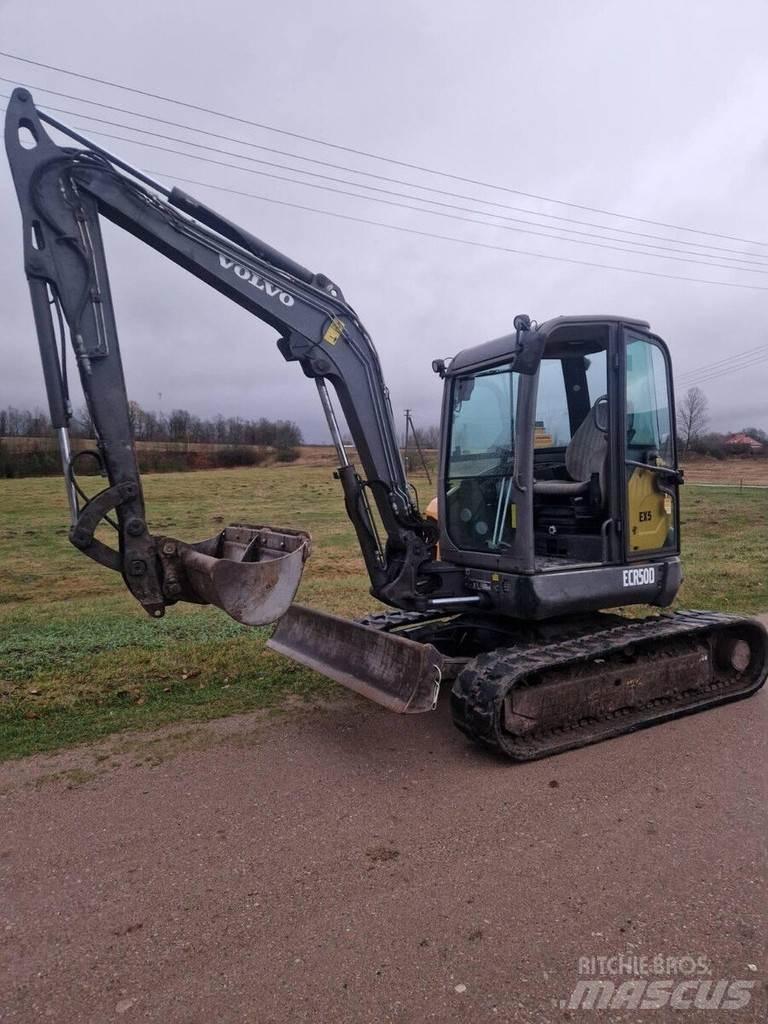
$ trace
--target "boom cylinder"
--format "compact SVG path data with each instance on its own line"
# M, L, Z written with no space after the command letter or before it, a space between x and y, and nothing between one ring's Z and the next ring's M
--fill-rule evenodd
M324 378L318 377L315 380L322 407L326 418L333 442L336 449L339 460L340 466L344 467L350 464L339 428L338 422L336 418L332 403Z

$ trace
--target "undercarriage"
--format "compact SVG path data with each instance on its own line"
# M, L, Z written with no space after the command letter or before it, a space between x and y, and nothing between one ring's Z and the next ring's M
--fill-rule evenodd
M687 611L635 619L605 613L532 623L464 614L443 616L398 611L367 616L355 624L295 605L280 622L271 646L397 712L417 712L434 707L440 687L450 683L453 721L469 738L518 762L542 758L752 695L762 686L768 674L768 634L760 622L738 616L702 611ZM329 654L320 663L317 652L322 648ZM334 623L344 623L335 634Z

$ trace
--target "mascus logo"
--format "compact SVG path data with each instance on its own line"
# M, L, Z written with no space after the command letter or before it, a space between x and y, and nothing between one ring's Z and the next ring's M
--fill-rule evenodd
M232 269L236 275L256 288L264 292L270 297L276 298L284 305L289 307L294 305L295 300L290 294L282 290L275 284L265 279L249 268L237 263L232 259L219 253L220 266L225 269Z

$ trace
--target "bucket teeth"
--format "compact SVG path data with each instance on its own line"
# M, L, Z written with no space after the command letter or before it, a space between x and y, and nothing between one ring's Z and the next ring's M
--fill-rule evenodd
M226 528L214 537L194 544L188 544L167 538L158 538L158 552L163 565L165 594L168 599L211 604L220 608L237 621L246 625L257 626L274 622L284 614L293 600L302 576L304 563L310 552L311 538L307 533L262 526L235 524Z

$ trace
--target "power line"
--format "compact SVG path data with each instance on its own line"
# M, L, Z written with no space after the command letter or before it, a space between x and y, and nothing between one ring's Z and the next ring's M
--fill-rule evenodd
M444 196L515 212L581 226L596 228L602 232L609 231L634 237L666 242L680 246L686 245L714 252L750 257L752 261L768 261L768 256L695 241L691 239L684 240L632 230L530 209L442 189L349 166L267 146L246 139L225 135L195 126L91 99L38 86L27 86L31 89L157 123L193 132L217 139L333 169ZM101 120L81 111L71 111L60 108L49 107L58 112L87 117L92 120ZM18 80L0 76L0 81L16 85ZM436 203L431 199L412 196L413 200ZM472 211L488 216L500 216L482 211ZM694 255L709 256L709 251ZM355 187L369 187L356 182ZM141 131L133 126L120 126Z
M755 355L759 355L768 351L768 343L764 342L749 349L720 358L681 375L683 379L698 376L703 373L707 373L712 370L722 366L728 366L739 360L749 358Z
M169 103L207 114L325 147L421 172L440 176L464 183L584 211L659 227L754 245L768 246L768 242L746 239L741 237L663 222L554 198L464 176L370 152L364 150L255 121L186 101L74 71L0 50L0 56L19 62L83 80Z
M768 291L768 287L737 282L728 282L677 275L631 267L625 267L518 249L420 230L326 210L224 187L175 175L167 175L177 180L232 194L348 221L397 231L423 237L502 252L599 269L616 271L663 279L757 291ZM102 132L93 132L98 135L168 152L176 153L205 162L264 175L266 173L244 168L200 156L195 156L152 144L140 142ZM151 172L163 174L167 172Z
M541 231L513 228L465 217L455 217L441 212L367 196L265 172L256 172L277 180L320 189L345 196L383 203L418 212L422 212L484 226L500 228L578 244L593 245L635 255L670 259L723 269L744 270L755 273L768 274L768 264L734 257L719 257L705 253L692 253L684 249L675 249L643 242L633 243L674 254L668 257L654 252L645 253L638 250L604 244L613 241L621 243L625 240L569 228L560 228L573 234L603 241L585 242L556 234L546 234ZM76 116L83 116L98 123L127 130L215 153L315 177L356 188L364 188L387 195L418 202L426 202L448 209L490 217L534 228L555 229L530 221L491 213L389 190L265 160L158 133L86 114L50 106L49 110ZM727 259L734 263L747 265L730 267L724 264L702 262L703 259ZM94 134L102 134L114 139L140 145L145 143L89 129ZM198 160L197 155L169 149L167 151ZM234 169L251 172L251 169L224 164ZM752 266L766 269L750 270ZM692 255L697 259L683 259Z
M530 221L487 212L415 196L332 176L230 151L134 126L54 106L46 106L47 110L74 116L84 117L97 123L193 147L218 154L261 164L271 167L311 176L357 188L362 188L415 202L427 202L443 208L471 213L547 230L555 230L549 226ZM637 244L675 254L671 257L665 257L653 252L645 253L633 249L621 248L615 250L637 255L645 255L660 258L680 258L687 255L697 257L693 260L681 260L703 266L711 266L721 269L743 270L749 268L740 266L732 267L722 264L701 262L702 259L713 259L724 258L736 263L767 268L749 272L768 274L768 264L729 256L719 257L705 253L693 253L684 249L670 249L664 246L643 242L634 242ZM604 240L600 242L581 242L577 239L568 239L556 234L544 234L540 231L522 231L519 227L506 230L515 230L544 237L607 248L617 248L603 243L610 241L622 243L626 240L568 228L560 228L576 235ZM266 174L276 179L310 187L320 188L342 195L399 206L403 208L443 216L451 216L419 207L405 206L400 203L388 203L373 196L367 196L316 185L312 183L280 176ZM87 129L93 134L105 134L109 137L121 141L132 142L137 145L144 144L134 140L101 132L96 129ZM453 217L459 220L491 227L505 227L482 221ZM167 151L197 159L196 155L168 149ZM224 164L234 169L249 171L249 169ZM0 98L9 99L4 94L0 94Z
M719 372L711 376L692 383L686 386L686 391L693 387L698 387L719 381L724 377L733 375L766 363L768 360L768 356L751 363L733 368L723 372Z
M636 268L619 266L536 252L510 248L490 243L434 233L313 207L238 190L192 179L176 176L176 180L226 193L339 219L433 239L501 252L575 265L677 281L757 291L768 291L768 287L759 285L703 279ZM148 172L166 177L167 172L161 171Z
M311 182L307 182L251 168L240 167L225 161L217 160L140 140L132 139L95 129L82 129L77 125L77 130L85 130L95 135L130 144L173 154L289 183L317 189L344 196L382 203L416 212L429 214L467 223L533 235L556 241L562 241L573 244L587 245L633 255L663 259L715 269L735 270L768 276L768 269L757 269L703 261L680 255L665 255L653 252L644 252L622 246L611 245L604 242L582 240L525 228L512 227L505 224L494 224L472 218L427 209L377 197L362 195ZM186 145L189 145L241 159L252 161L281 169L312 175L323 179L359 187L371 188L388 194L401 195L371 186L364 186L311 171L306 171L253 157L216 149L202 144L167 136L126 125L115 126ZM91 118L101 123L114 124L116 123L97 118ZM60 111L56 107L50 109Z
M736 361L750 357L756 354L760 354L764 352L768 352L768 344L762 343L752 348L714 361L700 366L693 370L681 374L678 380L683 381L700 375L706 373L719 367L726 367L732 365Z
M634 268L627 268L520 250L454 237L435 234L347 215L288 202L191 179L178 177L177 179L188 183L240 196L307 211L346 220L390 229L426 237L505 252L609 270L615 270L663 278L730 287L738 287L764 291L768 289L758 286L743 285L738 283L713 281L665 274ZM689 387L710 382L723 376L727 376L768 361L768 345L762 345L708 364L681 376L677 383L678 387ZM137 145L152 145L100 132L94 132L109 138L114 138ZM207 159L173 150L168 150L164 147L150 146L159 149L195 159ZM283 178L263 172L253 172L297 184L312 184L290 179ZM340 193L364 199L373 198L358 195L354 193ZM239 168L226 163L222 165L245 171L252 170L247 168ZM418 212L436 212L405 206ZM474 223L493 227L497 225L476 221ZM402 204L392 203L388 205L404 206ZM162 175L166 172L151 171ZM206 162L220 163L222 162L206 160ZM545 234L543 237L559 237ZM330 189L333 193L339 190ZM468 218L452 218L463 220ZM132 128L124 125L119 127ZM714 264L699 264L709 266Z
M696 387L719 379L762 364L768 361L768 352L750 359L743 361L729 368L725 367L718 368L705 375L688 381L683 385L687 388Z
M764 356L754 360L729 368L718 370L707 376L687 382L682 386L687 390L714 382L719 381L723 378L748 369L752 369L767 362L768 356Z

